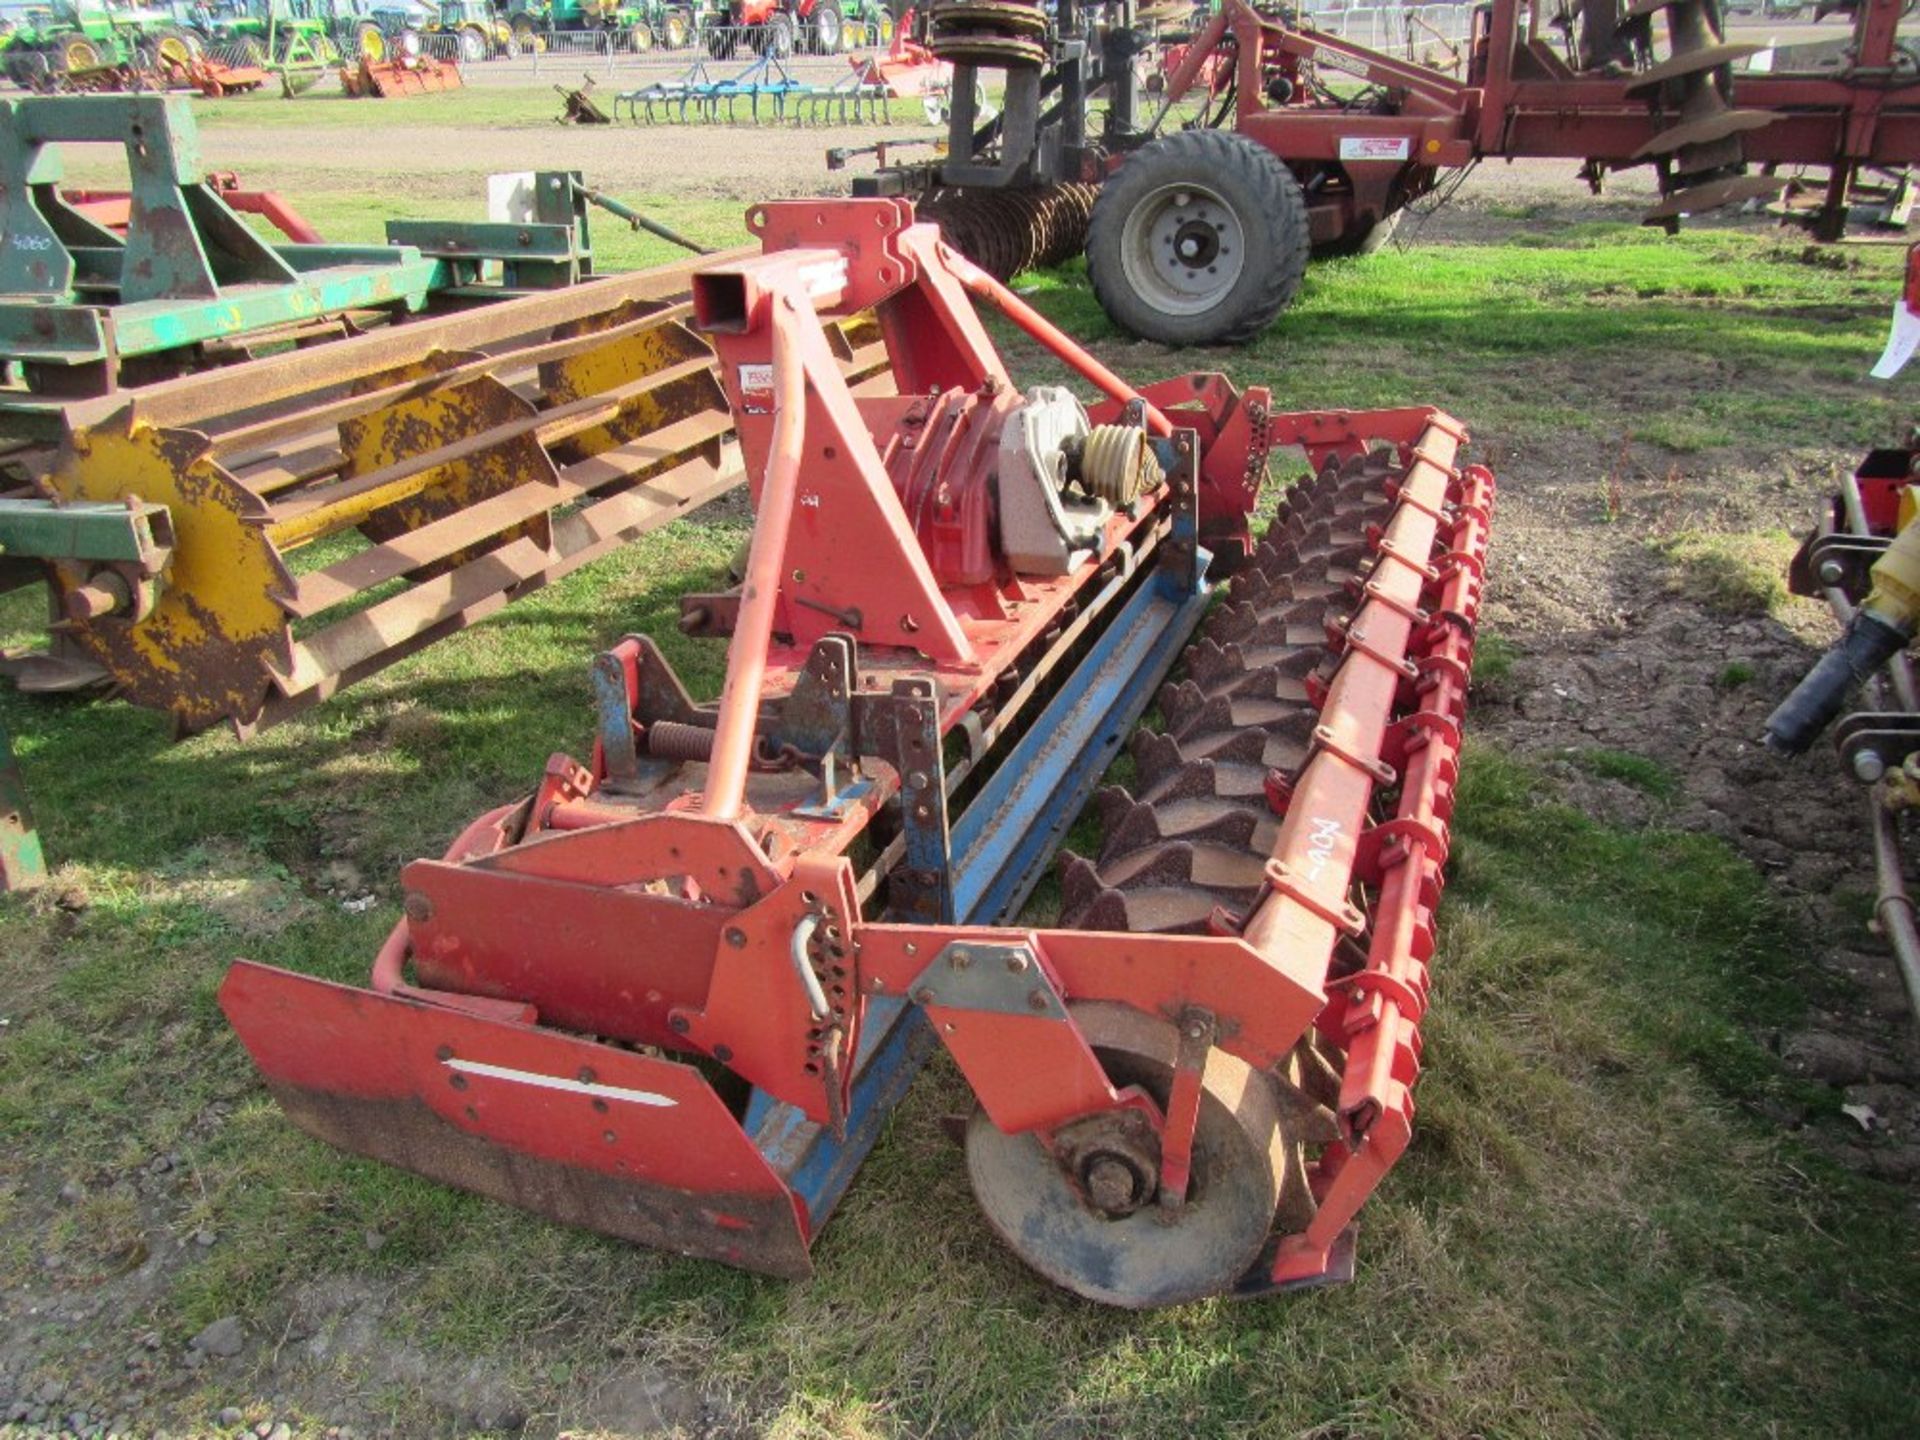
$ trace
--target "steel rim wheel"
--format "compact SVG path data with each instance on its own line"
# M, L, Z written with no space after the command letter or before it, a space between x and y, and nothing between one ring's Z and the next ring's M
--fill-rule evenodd
M1159 1206L1154 1197L1158 1157L1117 1135L1111 1143L1079 1134L1055 1137L1072 1149L1084 1184L1117 1208L1103 1212L1085 1197L1032 1134L1006 1135L977 1109L965 1132L968 1170L976 1197L991 1226L1015 1253L1052 1282L1087 1299L1132 1309L1180 1304L1227 1292L1258 1258L1271 1230L1288 1166L1274 1096L1269 1081L1233 1057L1215 1049L1208 1058L1186 1203L1177 1210ZM1138 1084L1164 1106L1179 1038L1170 1023L1113 1003L1073 1005L1073 1015L1116 1085Z
M815 10L816 45L819 54L838 54L843 44L842 19L839 11L828 5Z
M1128 284L1163 313L1183 315L1201 314L1224 302L1239 279L1245 264L1246 238L1239 218L1230 203L1209 187L1192 183L1167 184L1145 197L1127 217L1121 237L1121 259Z

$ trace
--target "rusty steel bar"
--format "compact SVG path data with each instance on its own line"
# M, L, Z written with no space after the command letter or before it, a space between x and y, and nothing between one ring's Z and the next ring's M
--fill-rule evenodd
M1916 908L1905 881L1904 866L1895 820L1885 805L1881 787L1875 785L1867 795L1873 833L1877 878L1875 916L1892 949L1914 1015L1920 1019L1920 926L1916 926Z
M1170 438L1174 430L1167 416L1004 285L956 252L949 265L968 292L989 302L1050 353L1094 385L1109 398L1123 405L1140 403L1148 430L1160 438Z
M739 813L745 789L793 508L797 499L807 402L805 379L794 336L791 299L781 295L773 311L774 428L734 637L732 641L702 805L703 814L730 820Z

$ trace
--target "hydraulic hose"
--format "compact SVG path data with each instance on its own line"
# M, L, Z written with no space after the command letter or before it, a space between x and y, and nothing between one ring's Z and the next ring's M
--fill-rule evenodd
M1829 649L1766 721L1765 744L1779 754L1802 755L1842 710L1852 689L1875 673L1909 642L1909 632L1886 622L1864 608L1856 612L1839 642Z

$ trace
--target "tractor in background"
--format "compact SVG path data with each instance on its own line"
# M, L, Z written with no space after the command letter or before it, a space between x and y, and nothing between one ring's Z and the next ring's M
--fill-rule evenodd
M890 9L875 0L732 0L725 6L716 6L701 21L709 52L718 59L731 58L742 45L757 53L784 57L800 47L813 54L837 54L858 46L889 41L895 27Z
M428 33L455 36L458 48L457 58L463 64L478 63L504 54L517 53L518 45L510 23L483 0L441 0L425 27Z
M151 69L169 61L184 66L199 54L198 40L165 9L112 6L97 0L55 0L49 5L28 10L6 38L3 67L8 80L27 88L55 77L99 70L105 67L136 64Z
M407 27L390 23L376 12L355 6L348 0L247 0L201 9L200 29L208 44L227 47L248 63L298 69L317 69L336 64L342 55L361 56L377 61L386 56L390 36Z
M505 17L515 42L524 52L540 48L542 32L584 32L597 31L629 35L635 49L651 49L657 34L647 9L621 0L514 0ZM670 7L662 7L658 13L664 18Z

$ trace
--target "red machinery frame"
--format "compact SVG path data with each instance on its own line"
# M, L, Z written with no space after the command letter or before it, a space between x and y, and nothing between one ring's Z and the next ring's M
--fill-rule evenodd
M1182 1204L1210 1045L1264 1073L1309 1040L1344 1058L1336 1127L1311 1166L1312 1222L1277 1239L1240 1286L1252 1292L1343 1277L1353 1214L1406 1146L1494 483L1484 468L1457 464L1464 431L1435 409L1269 415L1265 395L1196 375L1135 392L937 238L904 201L765 204L748 216L767 253L697 275L694 313L717 349L756 491L757 525L738 594L688 598L689 621L732 631L725 685L716 710L693 708L648 641L633 637L601 658L602 736L588 766L556 755L532 798L481 817L442 858L407 866L405 911L363 990L240 961L222 986L221 1004L289 1113L325 1139L577 1224L778 1274L808 1274L808 1247L830 1208L743 1120L719 1073L839 1134L860 1123L880 1027L902 1012L924 1016L999 1131L1057 1138L1102 1116L1127 1115L1156 1139L1161 1205ZM1158 555L1198 575L1194 537L1240 555L1269 444L1300 446L1317 469L1390 445L1394 469L1350 618L1331 631L1310 758L1265 792L1279 823L1260 899L1246 916L1216 915L1212 933L1159 935L978 925L939 907L875 919L856 842L897 796L911 865L917 836L948 844L942 746L977 731L980 709L1092 595L1108 566L1039 578L970 569L967 431L947 431L938 503L908 512L900 435L1018 398L967 297L992 303L1166 443L1170 483L1109 519L1106 555ZM1189 1038L1166 1103L1108 1078L1075 1014L1094 1001L1177 1021ZM898 393L844 380L824 322L870 308L880 320ZM826 760L819 780L771 765L767 739L809 726L857 736L851 771ZM1171 592L1196 617L1206 595L1196 578Z
M1346 181L1313 198L1310 218L1316 246L1358 233L1434 187L1441 171L1484 157L1569 157L1620 167L1642 164L1660 123L1647 101L1644 75L1573 74L1542 39L1521 40L1522 0L1497 0L1477 15L1465 80L1311 29L1294 29L1258 12L1245 0L1224 0L1166 83L1168 105L1189 92L1226 45L1237 68L1235 127L1298 170L1320 168ZM1864 164L1898 169L1920 161L1920 73L1900 73L1893 61L1904 0L1864 0L1856 24L1856 60L1834 75L1733 73L1731 106L1776 112L1773 122L1744 134L1746 158L1759 165L1824 165L1830 172L1820 222L1823 235L1835 239L1855 173ZM1351 112L1300 100L1277 104L1267 98L1267 80L1274 71L1293 74L1307 61L1381 87L1396 97L1398 114Z

